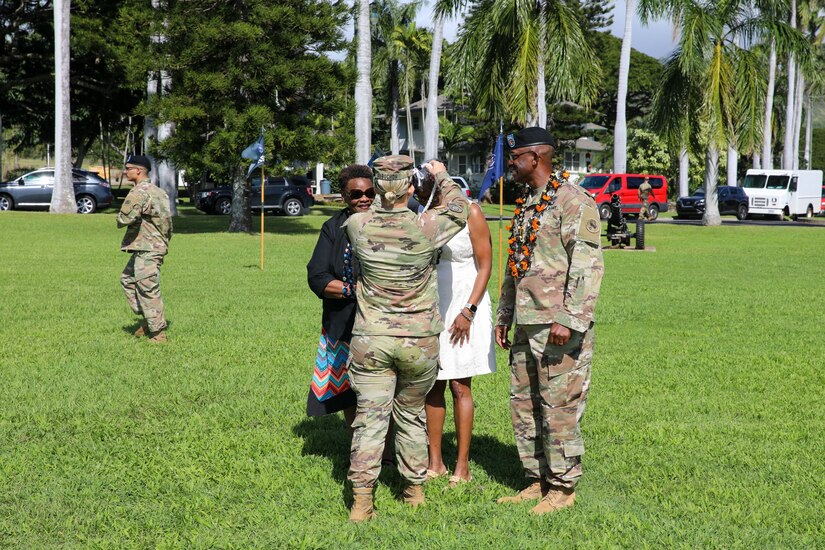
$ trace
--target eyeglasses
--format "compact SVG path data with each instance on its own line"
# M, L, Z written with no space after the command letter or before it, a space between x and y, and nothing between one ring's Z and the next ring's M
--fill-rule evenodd
M370 199L374 199L376 197L376 193L374 189L370 188L365 191L357 190L353 190L348 192L347 194L350 200L358 200L365 196Z
M536 152L531 150L528 150L521 153L516 154L510 153L508 153L507 157L510 162L514 161L519 157L525 154L531 153L532 154L538 156Z

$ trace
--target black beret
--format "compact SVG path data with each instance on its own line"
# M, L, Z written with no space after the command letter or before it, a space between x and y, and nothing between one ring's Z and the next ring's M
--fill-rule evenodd
M148 156L140 155L132 155L127 158L126 165L131 164L131 165L144 167L147 171L147 172L151 171L151 162Z
M546 129L539 127L529 127L519 130L518 132L507 134L506 139L507 144L510 149L516 149L533 146L544 145L551 145L555 150L556 144L554 137Z

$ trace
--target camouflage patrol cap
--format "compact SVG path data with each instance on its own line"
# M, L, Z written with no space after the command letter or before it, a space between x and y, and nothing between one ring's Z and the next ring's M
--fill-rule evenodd
M390 155L376 159L373 164L373 169L377 180L388 181L407 179L412 175L414 168L414 162L411 157L404 155Z
M374 184L378 194L388 201L394 201L404 195L407 191L411 183L414 170L414 163L413 159L405 155L390 155L376 159L373 164L374 177L375 179Z

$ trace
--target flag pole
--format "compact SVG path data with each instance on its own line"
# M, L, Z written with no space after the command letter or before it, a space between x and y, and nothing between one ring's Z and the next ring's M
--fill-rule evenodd
M503 281L503 237L502 233L503 213L503 175L499 179L499 215L498 226L499 248L499 257L498 283L499 296L501 292Z
M261 169L261 231L261 240L260 263L260 267L261 271L264 271L264 225L265 205L264 200L265 192L265 186L264 167L262 164Z
M499 221L498 225L499 239L499 256L498 285L499 296L501 295L501 291L503 284L503 237L502 233L503 213L503 183L504 181L503 170L499 178ZM503 120L500 120L500 131L499 138L501 139L503 135ZM502 163L505 161L502 157ZM502 154L503 152L503 146L502 148Z

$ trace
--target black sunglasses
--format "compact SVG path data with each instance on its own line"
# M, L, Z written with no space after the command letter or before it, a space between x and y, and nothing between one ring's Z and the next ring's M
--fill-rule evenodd
M374 189L370 188L365 191L358 190L358 189L351 191L347 193L348 197L352 200L358 200L365 196L370 199L374 199L376 197L376 193Z
M523 155L528 153L532 153L534 155L538 156L536 152L531 150L529 150L521 153L513 154L512 152L508 153L507 157L509 161L514 161L519 157Z

